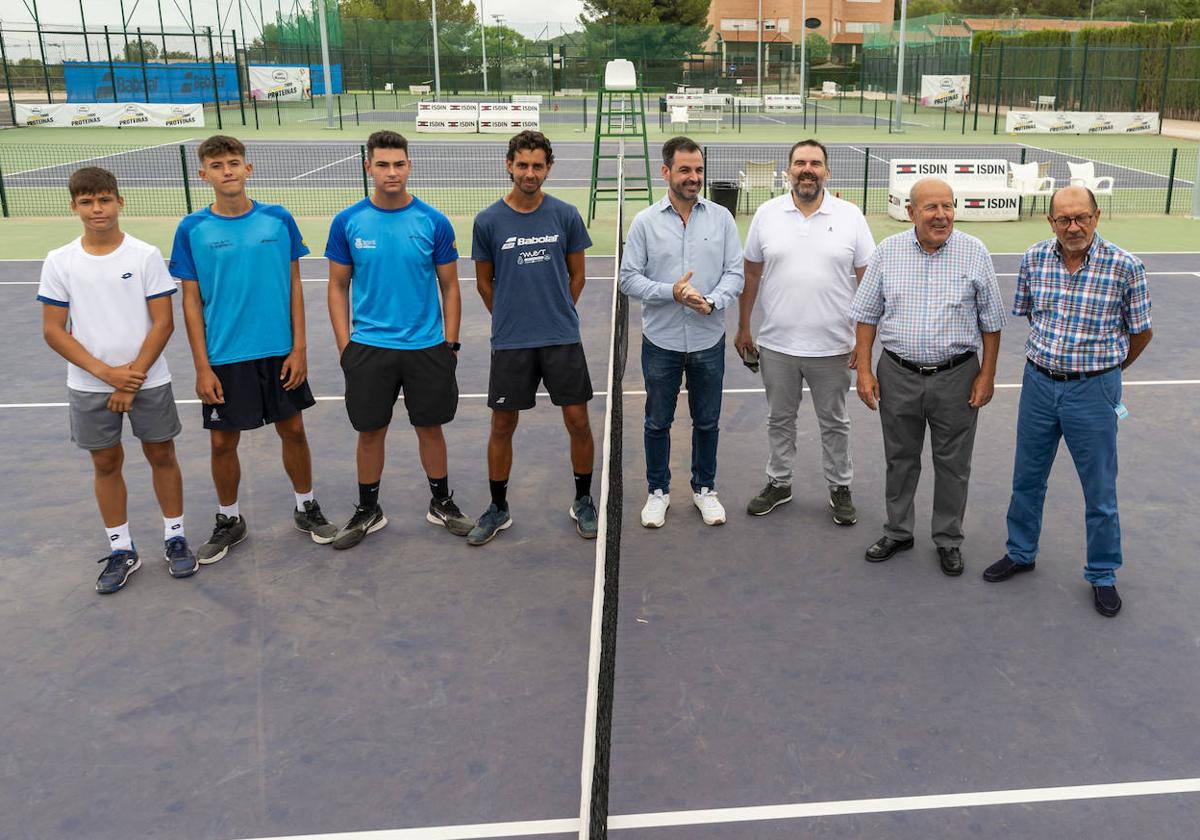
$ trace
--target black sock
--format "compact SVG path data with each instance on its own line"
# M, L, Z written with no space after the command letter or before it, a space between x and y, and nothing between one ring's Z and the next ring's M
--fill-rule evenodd
M380 482L370 484L359 483L359 505L364 508L372 510L378 505L378 501Z
M492 502L496 506L498 510L505 511L509 510L506 498L508 479L498 481L494 480L489 480L489 484Z
M577 500L586 496L591 496L592 472L584 474L574 474L575 487Z
M448 475L441 478L432 478L427 476L430 489L432 496L435 500L442 501L449 498L450 494L448 484Z

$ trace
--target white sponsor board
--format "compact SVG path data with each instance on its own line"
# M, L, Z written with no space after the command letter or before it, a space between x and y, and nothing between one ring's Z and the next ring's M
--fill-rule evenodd
M907 205L911 188L916 181L925 178L937 178L950 184L955 196L955 218L964 221L1007 221L1019 219L1020 197L1018 192L1008 186L1008 161L1001 159L893 159L890 163L888 198L888 215L896 220L908 220Z
M514 94L509 98L512 103L534 104L541 105L543 101L543 95L539 94Z
M540 105L528 102L516 102L512 103L481 103L479 107L479 115L478 132L483 133L499 133L512 134L525 130L540 130Z
M921 75L921 93L920 104L929 107L960 107L964 106L969 97L970 75Z
M477 133L479 120L479 103L443 102L418 102L418 112L416 120L416 130L420 133Z
M805 96L793 94L763 95L763 110L769 112L796 112L803 111Z
M705 98L703 94L688 94L679 93L675 94L666 94L665 99L668 110L673 107L684 107L698 109L704 108L705 102Z
M80 104L51 104L27 105L17 103L15 107L18 126L68 128L95 127L120 127L124 128L147 127L201 127L205 124L202 104L112 103Z
M1013 134L1034 133L1069 134L1157 134L1159 130L1159 115L1154 112L1127 112L1123 113L1089 112L1009 111L1006 116L1006 132Z
M261 66L249 65L248 76L251 98L262 100L274 100L287 101L311 99L311 80L309 66Z

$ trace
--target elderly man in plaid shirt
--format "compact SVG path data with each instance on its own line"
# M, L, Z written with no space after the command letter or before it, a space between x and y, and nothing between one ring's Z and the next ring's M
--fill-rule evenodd
M920 472L926 425L929 430L935 477L931 531L942 571L953 577L963 573L961 543L978 410L992 399L1004 309L991 258L981 241L954 228L955 203L951 186L937 179L923 179L912 186L908 211L915 228L886 238L874 252L851 309L851 318L857 322L857 393L869 408L880 411L886 462L886 524L883 536L865 552L868 562L880 562L913 547L914 499ZM877 333L884 350L874 375L871 366L872 347Z
M1116 616L1122 605L1115 586L1115 573L1122 563L1116 488L1118 419L1127 413L1121 402L1122 370L1131 365L1151 340L1150 300L1143 263L1135 256L1106 241L1095 232L1101 214L1093 194L1084 187L1066 187L1053 195L1048 218L1055 237L1035 244L1023 255L1012 314L1029 318L1030 326L1020 402L1011 499L1007 517L1007 555L984 571L985 580L997 582L1035 568L1047 481L1061 438L1065 440L1082 484L1086 510L1087 554L1084 575L1093 588L1095 608L1105 616Z

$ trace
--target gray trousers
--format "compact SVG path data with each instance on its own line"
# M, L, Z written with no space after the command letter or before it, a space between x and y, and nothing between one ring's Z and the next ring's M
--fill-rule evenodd
M846 398L850 385L849 354L826 357L798 357L760 347L760 370L767 396L769 456L766 471L770 484L789 487L792 483L792 463L796 450L797 413L802 399L804 382L808 382L821 436L823 472L828 487L850 486L853 472L849 443L850 421L846 408Z
M977 357L947 371L925 376L905 368L883 352L877 367L880 395L879 407L886 463L886 535L899 541L913 538L914 499L921 470L926 424L929 428L933 464L935 473L931 529L933 541L937 547L959 547L963 541L962 524L965 512L978 411L968 405L972 382L980 369Z

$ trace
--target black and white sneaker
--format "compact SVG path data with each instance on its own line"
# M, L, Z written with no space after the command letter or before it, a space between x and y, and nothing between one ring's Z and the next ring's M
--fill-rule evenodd
M117 592L125 586L129 576L140 567L140 558L135 548L129 549L116 549L108 556L97 561L106 564L95 585L98 594L111 594Z
M230 517L217 513L215 527L208 541L199 548L197 552L198 563L206 565L218 562L226 555L231 547L245 540L248 535L248 529L243 516Z
M164 558L167 564L170 575L175 578L185 578L195 574L199 567L196 555L190 550L186 538L178 536L165 541Z
M453 500L453 493L444 500L431 499L426 518L429 523L444 527L452 534L456 536L466 536L474 526L475 522L463 514Z
M356 506L355 511L351 518L337 533L332 542L333 549L341 550L352 548L361 542L368 534L373 533L385 527L388 523L380 506L376 505L372 510L361 506Z
M339 528L326 520L316 499L304 502L303 509L295 509L293 513L295 527L299 530L308 534L314 542L324 545L333 542Z

